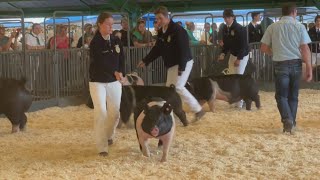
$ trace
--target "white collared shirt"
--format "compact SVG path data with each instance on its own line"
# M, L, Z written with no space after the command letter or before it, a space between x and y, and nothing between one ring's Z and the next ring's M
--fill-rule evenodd
M32 46L45 46L45 42L44 37L42 34L39 34L37 35L32 32L31 33L27 33L25 36L26 42L27 45ZM41 44L38 44L37 37L39 38L39 43Z

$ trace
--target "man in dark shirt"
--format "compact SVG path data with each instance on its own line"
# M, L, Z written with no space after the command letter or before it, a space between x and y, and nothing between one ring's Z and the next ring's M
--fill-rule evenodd
M121 22L122 29L120 30L121 34L121 41L123 46L126 47L128 46L128 35L129 27L128 20L127 18L123 18L122 17ZM130 46L133 46L133 44L131 40L130 41Z
M319 15L315 17L315 26L309 29L308 33L312 42L315 42L320 41L320 15ZM312 59L312 65L320 65L320 48L319 43L314 43L309 47L311 48L312 56L311 61Z
M188 34L187 34L186 30L176 23L169 19L167 7L160 6L160 7L156 9L155 13L157 21L161 27L158 33L158 38L155 45L150 52L137 66L142 67L149 64L160 56L162 56L163 61L166 68L168 68L167 75L167 79L166 86L171 86L169 85L174 84L178 93L181 97L182 101L190 106L191 110L195 113L195 116L197 120L201 118L205 113L199 103L185 87L185 85L191 72L194 61L193 61L189 44Z
M243 74L247 65L249 57L249 48L245 28L240 25L240 24L236 22L234 14L232 9L225 9L223 13L223 17L225 21L226 24L223 29L223 35L222 39L223 43L222 53L220 56L219 60L224 60L225 55L229 53L230 53L230 56L228 62L228 74ZM238 108L242 108L243 103L242 99L238 104Z
M261 25L257 23L260 21L260 13L258 12L254 12L252 13L251 14L252 18L252 22L249 23L248 28L249 39L249 43L260 42L260 40L261 40L263 36L262 29Z

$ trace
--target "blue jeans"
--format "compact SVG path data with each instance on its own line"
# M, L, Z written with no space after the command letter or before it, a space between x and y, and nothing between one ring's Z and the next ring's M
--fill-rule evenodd
M295 127L296 123L296 117L298 102L299 88L302 71L302 61L293 60L291 61L296 63L289 63L289 61L288 61L281 63L274 62L275 87L276 88L275 97L277 104L277 106L281 116L281 121L283 122L287 120L293 121L293 124Z

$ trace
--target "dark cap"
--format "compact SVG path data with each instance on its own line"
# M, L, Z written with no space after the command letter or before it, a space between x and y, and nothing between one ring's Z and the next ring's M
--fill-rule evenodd
M234 17L234 14L232 9L225 9L223 13L223 17Z

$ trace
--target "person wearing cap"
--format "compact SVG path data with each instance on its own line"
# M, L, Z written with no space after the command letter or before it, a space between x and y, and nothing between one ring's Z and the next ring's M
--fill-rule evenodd
M191 48L190 50L188 35L185 29L178 24L173 22L169 17L168 10L165 6L160 6L154 12L156 16L157 21L161 27L158 33L158 37L155 46L151 50L148 55L139 62L138 67L143 67L148 65L159 57L161 56L165 66L167 69L167 77L166 86L175 85L177 93L179 94L183 102L188 105L195 114L196 121L203 117L205 113L199 103L185 87L185 85L188 79L194 63L191 53Z
M302 60L306 65L306 75L305 80L309 82L312 80L312 69L310 59L311 53L308 45L311 41L309 36L305 28L301 23L296 21L297 9L294 4L287 4L282 7L282 16L281 20L269 26L265 32L261 42L261 51L272 56L274 68L275 84L275 97L280 114L284 132L291 132L292 128L296 125L296 116L298 105L299 86L302 72Z
M93 27L92 24L87 23L86 25L85 23L84 30L85 31L83 36L79 38L77 45L77 48L81 48L83 45L83 38L84 36L84 40L85 40L87 36L93 36L94 34L92 28Z
M246 29L238 23L237 22L233 13L233 9L225 9L223 13L223 17L225 22L225 26L223 28L222 33L222 40L223 44L222 48L222 52L220 55L219 60L224 60L226 54L230 54L228 61L228 74L240 74L240 75L244 74L245 69L247 65L249 57L249 47L246 34L247 34ZM242 108L243 104L243 100L241 100L237 103L237 107Z
M141 19L139 20L138 21L136 27L132 34L132 40L135 47L139 47L153 46L155 42L154 41L153 36L152 38L152 33L148 30L147 30L145 26L146 24L145 20Z
M254 12L252 13L251 14L252 18L252 22L249 23L248 28L249 39L249 43L260 42L260 39L261 41L263 35L262 30L262 28L260 24L257 23L260 21L260 13L258 12Z
M223 38L222 36L223 46L222 53L220 56L219 60L224 60L224 56L228 53L230 53L230 56L228 62L228 66L229 73L227 74L243 74L249 58L249 46L247 41L245 28L238 23L237 22L233 13L233 9L225 9L223 13L223 17L225 21L226 24L223 29Z

